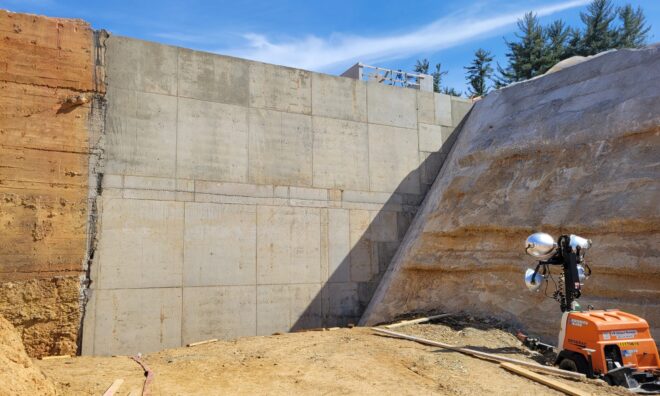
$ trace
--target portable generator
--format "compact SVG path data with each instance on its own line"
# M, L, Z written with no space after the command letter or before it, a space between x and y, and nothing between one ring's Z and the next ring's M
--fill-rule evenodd
M591 308L583 309L578 302L584 282L592 273L585 260L586 253L592 244L590 240L574 235L561 235L556 242L550 235L543 233L534 233L526 239L526 253L540 260L535 269L527 269L524 280L530 291L540 291L543 285L548 286L551 280L555 286L552 297L559 302L562 311L561 328L558 339L556 365L563 369L582 373L591 378L600 378L612 385L624 386L635 392L645 394L660 394L660 358L656 344L651 335L647 321L635 315L615 309L597 310ZM556 280L551 272L553 266L561 267L561 271Z

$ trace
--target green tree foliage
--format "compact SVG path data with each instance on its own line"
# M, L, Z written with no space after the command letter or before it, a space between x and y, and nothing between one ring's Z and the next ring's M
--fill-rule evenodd
M544 33L545 45L542 66L540 71L544 73L561 60L566 59L568 50L567 43L572 37L573 32L566 25L562 20L557 20L544 28Z
M442 77L449 72L441 70L441 63L436 64L434 72L429 72L430 66L429 60L425 58L421 60L417 60L414 69L415 72L430 75L433 77L433 86L434 92L443 93L455 96L461 96L461 93L452 88L444 87L442 85Z
M610 0L593 0L587 7L586 12L580 12L580 18L585 26L583 37L579 44L577 52L581 55L594 55L598 53L615 47L617 40L617 31L614 27L613 22L616 18L616 14Z
M447 95L459 97L462 96L462 92L455 89L455 88L444 86L446 87L442 87L441 92L442 93Z
M518 21L517 25L520 32L515 34L519 41L510 42L505 40L508 51L506 54L508 61L508 67L502 68L498 63L498 71L500 75L495 82L497 88L506 85L512 82L520 81L532 78L542 73L544 63L545 45L544 31L540 24L537 16L533 13L529 11L522 19Z
M645 45L650 26L646 26L646 19L641 8L639 7L635 10L629 3L623 7L619 8L617 12L621 21L621 25L617 32L617 48L638 48Z
M489 92L488 81L492 76L494 69L490 66L493 59L490 52L480 48L474 53L474 58L470 66L463 67L466 69L466 79L469 85L468 90L468 95L471 97L484 96Z
M505 40L508 50L506 54L508 65L504 68L498 64L498 75L495 80L495 86L499 88L517 81L522 81L543 74L558 62L575 55L589 56L614 48L638 48L645 45L650 28L641 8L634 8L628 4L615 10L611 0L593 0L587 7L585 11L580 13L580 18L584 26L580 29L567 26L563 21L558 20L545 27L541 26L536 15L530 12L518 21L517 40L510 42Z

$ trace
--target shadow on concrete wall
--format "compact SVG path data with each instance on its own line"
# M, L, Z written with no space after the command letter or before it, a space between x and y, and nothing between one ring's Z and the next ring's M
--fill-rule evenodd
M354 245L335 270L329 274L328 280L303 313L295 322L290 331L294 331L313 328L357 325L388 268L416 214L420 210L425 199L446 161L472 109L470 110L439 149L428 157L402 180L383 207L400 204L399 197L412 196L403 186L412 178L419 178L421 194L415 198L417 202L403 202L409 206L416 206L413 211L403 211L397 214L397 222L398 242L375 242L371 237L373 231L381 224L381 218L387 216L387 210L381 209L370 223L366 231ZM345 283L342 279L346 273L351 274L351 267L355 268L360 257L364 255L365 250L378 256L371 259L372 265L375 258L379 267L377 272L369 281Z

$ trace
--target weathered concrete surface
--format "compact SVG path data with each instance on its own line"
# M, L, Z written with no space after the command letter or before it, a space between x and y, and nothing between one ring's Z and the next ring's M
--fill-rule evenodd
M111 36L107 41L107 77L106 158L102 197L97 202L100 214L97 251L91 269L91 297L84 323L83 354L102 354L147 352L210 338L229 338L313 327L356 324L396 249L443 158L440 148L454 125L451 103L467 103L444 95L390 87L371 86L364 82ZM462 106L453 115L462 118Z
M558 304L541 293L528 293L523 282L523 270L536 263L524 254L524 239L533 231L544 231L557 236L561 233L575 233L594 240L587 258L595 274L586 283L581 302L601 308L620 308L647 318L656 337L660 337L660 268L658 244L660 228L660 156L660 48L655 46L639 50L623 50L606 54L550 75L493 92L477 103L462 127L459 137L363 318L362 323L368 325L392 319L398 315L417 310L469 311L481 314L505 316L522 324L532 332L548 337L556 337L560 316Z
M19 330L30 356L75 353L80 316L80 278L86 253L88 209L88 189L89 125L93 122L94 94L104 89L96 83L93 56L93 34L88 24L79 20L51 18L0 11L0 284L0 312ZM71 105L66 102L82 94L85 99L80 105Z

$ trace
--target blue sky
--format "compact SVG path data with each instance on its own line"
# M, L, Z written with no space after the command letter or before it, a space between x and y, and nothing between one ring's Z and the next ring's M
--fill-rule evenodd
M427 58L434 64L440 62L449 73L445 78L445 84L465 91L464 66L468 65L475 50L480 47L490 50L501 65L506 63L504 38L512 39L516 30L515 21L526 11L536 11L544 24L560 18L574 26L580 26L579 12L584 10L588 0L528 0L458 1L454 0L374 1L341 0L327 1L250 1L150 0L146 1L0 0L0 7L13 11L85 19L95 28L103 28L117 34L212 52L237 56L338 75L357 61L389 68L412 71L416 59ZM615 0L615 7L628 3L643 7L648 21L652 26L649 42L660 42L660 0Z

